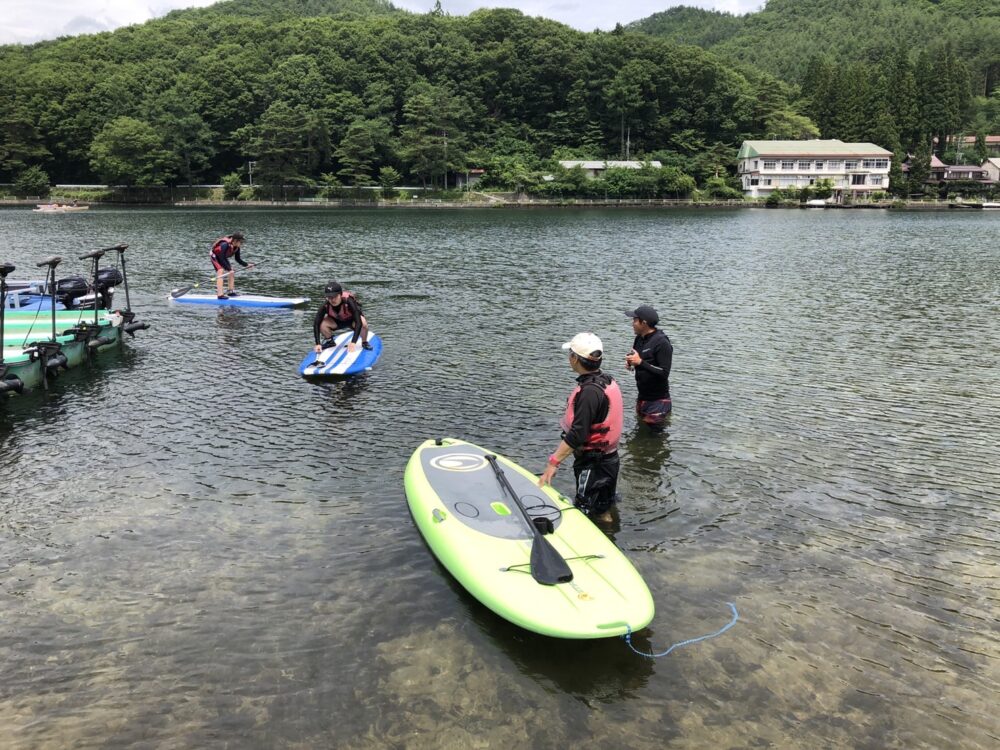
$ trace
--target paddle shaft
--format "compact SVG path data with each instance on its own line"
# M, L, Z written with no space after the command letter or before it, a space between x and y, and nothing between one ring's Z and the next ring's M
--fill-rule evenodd
M484 457L490 463L500 483L513 500L532 533L533 537L533 543L530 558L530 565L532 577L538 582L544 585L551 585L571 581L573 577L572 572L566 562L539 530L528 513L514 489L510 484L498 463L496 455L489 454Z

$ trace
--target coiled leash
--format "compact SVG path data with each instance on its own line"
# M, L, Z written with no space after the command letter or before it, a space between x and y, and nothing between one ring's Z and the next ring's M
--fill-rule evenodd
M677 648L713 638L721 635L735 625L739 618L738 612L735 606L732 602L726 602L732 611L732 620L722 628L716 632L672 644L669 648L660 653L649 653L637 650L631 643L631 639L632 633L631 628L627 626L627 633L621 637L625 640L631 650L641 656L649 658L660 658L668 655Z

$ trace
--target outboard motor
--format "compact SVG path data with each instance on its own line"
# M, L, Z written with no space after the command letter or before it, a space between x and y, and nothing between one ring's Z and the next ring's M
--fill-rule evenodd
M116 268L104 268L97 272L95 284L96 288L96 293L100 299L100 305L101 309L111 309L112 305L112 299L114 292L114 287L122 283L124 278L122 272Z
M118 285L122 283L124 279L121 271L117 268L110 267L108 268L100 269L97 274L97 280L96 282L98 289L107 289Z
M90 292L88 282L82 277L76 276L59 279L55 284L55 295L60 302L68 309L74 309L78 307L77 303L77 299L85 296Z

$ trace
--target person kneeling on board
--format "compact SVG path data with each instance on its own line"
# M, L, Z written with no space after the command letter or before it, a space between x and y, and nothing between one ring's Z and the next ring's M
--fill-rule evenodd
M245 238L241 232L235 232L229 235L220 238L214 243L210 253L210 258L217 275L217 295L219 299L226 299L231 296L239 296L234 287L234 273L228 258L234 258L242 267L253 267L254 264L243 261L240 255L242 244ZM224 293L224 278L228 274L228 294Z
M332 346L335 335L339 330L354 329L354 334L347 347L350 352L356 351L359 337L364 349L371 350L372 346L368 341L368 331L367 322L353 293L349 291L344 291L342 285L332 280L323 291L326 299L317 312L314 319L314 338L316 343L315 350L318 354L324 348Z
M611 522L610 508L617 500L616 491L620 462L617 450L623 423L623 399L618 383L610 376L601 371L603 348L601 340L593 333L579 333L562 346L569 351L569 365L578 374L576 386L569 396L565 413L561 422L562 438L556 449L548 458L548 465L539 480L539 486L550 485L561 462L571 454L575 457L573 467L576 480L575 506L594 521Z

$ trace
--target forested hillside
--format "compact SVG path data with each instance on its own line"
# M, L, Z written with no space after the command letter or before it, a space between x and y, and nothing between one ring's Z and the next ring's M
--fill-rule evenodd
M506 10L477 11L467 17L397 13L385 2L300 0L292 6L284 0L237 0L208 9L173 13L166 18L116 31L0 50L0 180L9 179L30 164L42 166L57 182L102 180L120 185L212 181L255 160L255 181L287 184L319 181L369 185L385 167L414 180L439 184L444 172L486 165L492 178L514 185L553 154L590 158L651 156L681 166L702 180L730 164L739 142L776 126L800 130L810 126L790 108L788 87L754 70L744 74L703 51L640 34L579 32L557 23ZM372 14L347 20L322 14L370 6ZM321 13L318 17L284 16L294 6ZM278 15L256 13L276 6Z
M786 81L801 82L808 72L810 60L819 54L828 57L834 64L876 63L904 48L916 59L921 52L945 45L968 67L973 94L988 95L1000 84L1000 1L987 0L769 0L761 11L742 16L678 7L631 24L628 28L682 43L696 44L730 58L748 63Z
M738 144L745 138L836 138L874 142L895 152L927 154L934 136L940 149L958 132L1000 132L1000 97L976 96L998 75L997 2L910 0L771 0L764 11L743 18L682 8L659 14L634 27L670 37L626 30L586 33L511 10L479 10L466 17L403 12L384 0L231 0L207 8L184 10L142 25L32 45L0 46L0 183L41 168L54 181L137 185L215 182L255 161L255 182L273 185L365 185L402 180L440 186L446 174L482 166L493 185L518 188L539 180L554 158L658 158L674 171L649 194L684 193L692 175L701 186L731 172Z
M1000 1L984 0L769 0L762 11L741 17L690 8L675 8L632 24L629 28L673 41L695 43L727 59L758 68L800 86L801 97L796 106L815 123L822 137L853 141L872 141L897 153L928 154L932 146L949 163L980 163L986 147L961 151L948 143L955 136L1000 133Z

